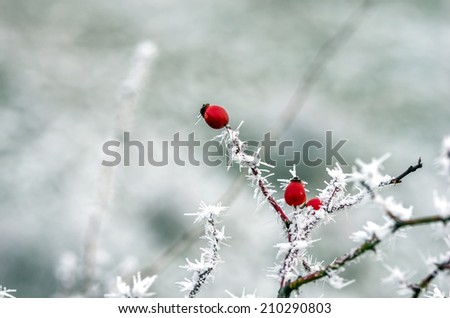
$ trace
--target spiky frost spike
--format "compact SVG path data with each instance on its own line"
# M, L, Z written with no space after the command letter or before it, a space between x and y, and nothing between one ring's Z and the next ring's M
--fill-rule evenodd
M203 285L204 285L214 278L213 272L217 265L222 262L219 252L221 248L221 245L225 245L224 241L225 241L229 238L225 236L225 228L218 229L219 218L226 209L226 207L222 207L220 203L216 205L207 205L202 201L198 211L194 213L186 213L186 215L191 215L196 217L193 223L198 223L200 222L204 224L205 234L200 238L207 241L207 247L201 248L202 253L199 260L197 259L192 262L186 258L187 264L180 267L192 273L192 277L190 279L186 278L182 281L177 283L180 287L181 292L188 292L187 296L191 298L195 297L198 293Z

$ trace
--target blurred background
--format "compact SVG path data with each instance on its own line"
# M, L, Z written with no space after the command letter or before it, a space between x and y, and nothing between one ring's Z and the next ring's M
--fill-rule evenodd
M435 189L444 194L447 185L433 164L444 136L449 134L450 61L450 3L446 1L372 1L372 5L361 9L359 0L296 1L104 0L94 1L0 0L0 284L16 290L16 297L44 297L101 296L114 289L117 274L127 280L139 269L145 275L159 275L152 289L160 297L183 297L175 283L190 275L178 267L200 255L201 240L190 244L182 233L195 231L192 217L183 214L196 211L201 200L212 205L225 196L229 209L223 220L230 244L221 251L224 264L219 265L214 282L201 290L200 297L227 297L225 290L240 296L243 288L262 297L276 297L278 283L267 275L267 268L277 263L275 244L284 240L282 226L268 205L257 210L252 188L244 181L241 185L235 181L246 177L235 168L175 165L172 158L167 166L102 167L102 144L116 135L118 114L125 108L131 119L127 125L133 139L155 141L155 152L161 152L161 142L179 132L184 140L191 131L203 144L218 134L203 123L193 126L202 103L209 102L227 106L233 128L243 121L241 139L261 140L265 133L277 126L277 141L293 140L298 149L309 139L324 141L327 129L333 131L333 140L348 140L340 153L350 166L357 157L367 162L388 152L393 156L384 164L386 173L395 176L422 157L424 168L408 177L402 184L383 191L409 206L414 205L414 216L433 214L432 194ZM365 297L397 297L396 287L380 283L390 272L376 259L382 257L386 264L418 272L412 280L419 280L428 271L423 259L447 248L442 239L433 236L437 229L427 226L407 231L408 237L384 242L375 256L367 255L341 275L357 282L342 290L334 290L322 282L304 287L300 296ZM370 204L338 214L334 222L313 233L319 240L310 253L328 263L355 245L348 237L368 220L382 222L382 210L374 205ZM301 164L296 169L314 196L327 179L326 164L311 168ZM133 74L141 54L149 40L158 48L158 56L147 56L146 74ZM91 258L90 282L86 283L85 252L89 234L96 238ZM138 98L123 93L130 77L143 75ZM284 158L273 153L277 163L273 179L290 177ZM291 108L292 125L278 127L288 104L299 105ZM162 255L181 238L187 243L168 258ZM316 71L310 89L301 90L312 67ZM338 32L345 32L336 42L330 42ZM323 151L312 154L323 158ZM195 154L201 159L201 148Z

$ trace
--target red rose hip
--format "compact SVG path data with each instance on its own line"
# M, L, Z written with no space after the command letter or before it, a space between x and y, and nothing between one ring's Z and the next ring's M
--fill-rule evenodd
M228 126L229 118L227 111L222 107L218 105L211 105L207 103L202 105L202 107L200 111L201 116L203 117L205 121L211 128L215 129L219 129L224 128L227 124Z
M309 200L306 204L306 206L310 206L311 207L315 210L319 210L322 205L322 203L320 199L318 198L313 198Z
M304 186L301 180L298 177L292 178L285 190L284 197L286 203L290 206L294 206L294 207L302 205L306 202L306 194Z

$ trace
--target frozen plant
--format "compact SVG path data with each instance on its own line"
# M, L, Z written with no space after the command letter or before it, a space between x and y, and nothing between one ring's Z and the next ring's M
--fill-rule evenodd
M149 291L150 287L152 286L155 281L157 277L156 275L149 277L141 278L141 273L139 272L133 276L133 283L132 287L123 281L122 277L118 276L116 284L117 291L112 292L105 295L105 297L110 298L139 298L152 297L155 293Z
M306 183L298 178L294 166L290 171L293 179L280 181L285 194L284 200L275 198L276 192L275 187L268 179L274 175L270 170L271 166L264 163L259 156L260 148L249 154L246 148L248 144L240 139L240 130L242 123L234 130L228 123L228 115L222 106L206 104L202 108L201 115L209 126L215 129L224 129L218 137L225 145L231 163L237 164L240 170L246 171L246 177L254 188L258 206L268 203L282 222L284 226L286 240L277 244L278 251L277 258L283 260L271 269L271 276L277 278L280 284L278 297L290 297L292 292L298 291L301 286L325 278L332 287L340 289L350 285L355 280L346 280L338 275L344 271L346 266L369 251L375 251L377 246L393 234L399 234L400 230L417 225L447 223L450 219L449 207L448 201L435 195L435 200L438 214L422 217L413 218L413 208L404 206L391 196L384 198L379 193L383 188L400 184L405 177L423 167L421 159L396 177L382 173L383 163L391 156L387 154L368 163L358 159L351 172L345 172L338 164L332 169L326 169L330 177L323 189L318 189L318 196L306 202ZM330 221L337 212L353 207L371 199L380 206L384 212L384 223L380 224L368 220L363 228L350 236L352 240L359 244L344 255L337 257L328 265L314 259L311 253L311 249L315 240L311 237L314 230ZM416 298L440 272L448 272L449 260L445 257L441 257L432 272L419 283L413 284L409 282L411 275L394 267L389 267L392 275L384 282L395 281L400 284L402 295L412 291ZM450 141L444 141L443 159L438 162L447 169ZM187 268L199 272L206 270L202 260L195 263L189 262ZM184 282L184 288L193 290L196 279ZM287 210L286 204L292 207L291 211Z
M207 247L201 248L202 252L200 258L193 261L193 262L186 258L187 264L180 267L192 273L192 277L176 283L180 286L181 292L188 292L187 296L191 298L195 297L198 293L203 285L207 284L209 280L214 279L213 271L219 263L223 263L219 254L222 245L225 245L224 241L225 241L229 238L225 236L225 230L224 226L219 229L217 225L221 222L219 218L226 209L226 207L222 207L220 203L216 205L207 205L202 201L198 211L194 213L186 213L186 215L196 216L194 223L203 223L204 225L205 235L200 238L207 241Z
M293 249L288 251L280 270L280 297L288 296L293 289L292 281L301 282L303 277L311 277L312 273L320 273L326 277L331 286L340 289L349 285L353 280L346 282L338 275L338 270L344 269L336 263L325 269L321 269L321 263L308 263L307 258L311 259L306 248L311 246L312 241L309 237L311 232L322 224L327 224L337 212L351 207L362 202L367 198L377 198L377 191L384 187L401 182L401 179L411 172L421 167L420 159L416 166L408 168L408 172L394 178L381 173L382 163L389 157L386 155L378 159L374 159L368 165L361 160L357 160L357 167L353 167L353 173L344 173L340 166L336 165L334 169L326 169L331 179L325 183L325 188L319 190L318 198L321 204L315 208L307 204L302 207L300 213L294 212L292 221L298 225L293 227L295 233L290 233L288 240L291 244L299 240L303 241L304 250L300 253L296 252L295 256L301 259L296 261L302 265L298 267L292 266ZM364 242L375 237L380 240L391 232L390 228L393 224L392 220L387 220L386 224L378 225L369 220L363 231L359 231L352 236L353 240L360 242ZM396 208L396 212L407 214L389 198L388 203ZM349 183L353 184L356 190L352 193L348 188ZM290 268L290 273L286 273L285 268ZM297 274L295 278L290 276Z

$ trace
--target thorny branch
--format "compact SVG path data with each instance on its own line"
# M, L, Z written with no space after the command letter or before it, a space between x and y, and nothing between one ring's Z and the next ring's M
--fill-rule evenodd
M257 185L264 197L267 201L273 208L279 216L284 224L287 232L288 231L291 223L291 221L282 208L277 202L275 198L271 195L269 190L266 185L260 169L259 169L255 160L248 160L242 159L241 164L245 161L245 165L249 168L252 174L257 181ZM246 156L242 147L240 141L236 136L236 131L232 130L230 126L226 126L226 130L228 134L229 140L232 144L234 154L241 157L245 157Z

